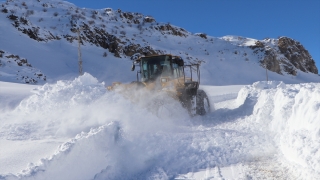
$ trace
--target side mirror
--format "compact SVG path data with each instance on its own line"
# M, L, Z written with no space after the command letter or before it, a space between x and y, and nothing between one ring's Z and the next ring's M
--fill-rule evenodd
M131 71L134 71L135 69L135 65L133 64L132 63Z

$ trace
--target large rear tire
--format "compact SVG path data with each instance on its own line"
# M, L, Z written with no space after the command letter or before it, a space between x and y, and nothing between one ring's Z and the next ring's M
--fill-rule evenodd
M210 113L210 103L207 95L203 90L199 90L197 91L196 104L196 113L199 115L205 115L209 113Z

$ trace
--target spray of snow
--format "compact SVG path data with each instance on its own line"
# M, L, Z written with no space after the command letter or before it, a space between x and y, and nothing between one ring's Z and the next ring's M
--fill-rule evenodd
M145 124L139 128L152 130L159 127L158 121L164 122L170 116L174 117L172 122L180 121L175 119L183 119L188 118L186 111L173 99L162 94L157 94L153 96L140 91L130 91L131 96L139 99L138 103L133 104L129 98L127 99L120 94L114 92L110 92L106 90L104 83L98 83L97 79L86 73L73 81L59 81L55 84L46 84L32 91L35 94L22 101L18 107L12 113L7 113L4 121L10 121L9 126L15 126L13 122L19 123L20 129L24 127L35 129L28 135L25 134L22 136L12 133L11 139L37 139L46 136L64 136L73 137L78 133L82 131L87 131L92 127L97 127L116 120L134 127L139 126L135 122L138 118L140 122ZM8 131L12 132L11 127L7 127ZM163 103L158 103L160 98ZM154 114L150 113L149 111L156 113Z
M58 151L51 157L42 159L40 163L36 164L30 164L28 169L23 171L20 177L30 178L34 175L40 179L51 179L54 174L69 169L67 173L61 173L60 179L77 179L85 177L90 178L100 171L106 171L103 169L110 169L106 175L111 177L120 175L123 167L128 169L128 173L133 172L137 172L133 169L142 169L138 165L140 162L144 167L150 163L145 163L148 159L162 152L163 150L154 151L153 146L158 146L155 136L159 133L164 132L168 133L178 130L177 126L189 123L190 118L186 110L175 100L161 93L154 95L146 94L142 91L132 91L131 95L141 100L133 102L122 95L115 92L110 92L106 90L104 83L98 83L97 79L93 77L89 74L85 73L84 75L72 81L59 81L55 84L46 84L32 91L35 94L23 100L15 110L3 113L5 114L1 119L3 125L1 126L0 137L9 140L34 140L64 138L73 138L60 146ZM138 139L143 139L147 141L154 141L155 144L150 143L132 143ZM78 173L81 168L88 169L92 169L92 172ZM56 164L64 162L66 166L60 166ZM96 148L100 149L102 153L96 152ZM84 165L82 166L74 166L75 163ZM7 176L13 178L16 176ZM120 159L124 159L122 163Z
M211 177L223 177L223 167L233 166L238 168L236 177L243 178L268 177L294 179L312 179L318 177L320 173L319 137L320 91L320 84L313 83L292 85L288 85L281 82L257 82L241 89L236 99L224 101L229 104L204 117L195 117L191 119L186 110L182 108L180 104L170 97L159 94L152 96L147 92L139 91L128 92L131 96L136 98L131 99L120 93L107 91L105 85L89 74L84 75L72 81L59 81L55 84L46 84L33 91L35 94L25 99L13 110L9 110L0 117L0 138L13 141L40 140L51 141L55 139L63 139L65 143L61 144L55 153L43 158L38 162L33 162L24 170L17 174L0 174L0 179L75 179L170 179L182 177L190 177L190 172L200 172L204 169L213 168ZM277 174L267 173L265 169L278 167ZM268 162L261 171L255 164L259 163ZM206 91L211 99L210 92Z

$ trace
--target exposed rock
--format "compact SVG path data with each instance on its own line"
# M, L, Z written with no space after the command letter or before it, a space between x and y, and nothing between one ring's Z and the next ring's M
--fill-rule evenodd
M132 56L137 53L137 49L141 48L139 44L131 44L129 45L124 48L124 52L126 55L131 57Z
M27 35L31 38L38 41L44 41L44 39L40 38L38 35L38 30L37 28L27 29L23 28L19 28L19 30L23 32L23 33Z
M164 34L169 34L182 37L186 37L188 36L186 31L184 29L171 26L168 22L168 24L155 26L154 29L161 31Z
M60 38L60 37L52 35L53 34L49 31L43 30L42 35L39 34L39 27L34 27L26 17L19 17L13 14L10 15L6 17L14 22L12 25L17 29L23 33L27 35L32 39L36 40L37 41L42 41L55 40L59 40Z
M260 60L261 66L265 67L269 70L281 74L286 73L295 76L297 75L297 70L300 70L304 72L310 72L318 75L318 70L315 64L315 62L311 57L307 50L298 42L290 38L286 37L280 37L277 41L276 39L275 47L270 47L265 45L266 42L261 41L257 41L254 46L249 47L254 50L253 52L257 54L262 51L264 54L263 60Z
M285 58L280 58L281 54L277 53L277 51L273 49L268 49L268 50L260 48L259 49L255 49L255 51L254 52L259 50L260 51L264 52L264 56L263 60L260 61L262 67L266 68L270 71L275 72L279 74L287 73L295 76L297 75L297 68Z
M39 70L35 68L29 63L27 59L23 58L22 58L18 55L16 55L0 50L0 68L6 67L5 68L5 72L9 74L13 74L16 76L12 76L13 80L16 80L20 82L31 84L37 84L38 82L42 82L46 81L46 76Z
M144 18L144 22L149 23L151 23L156 22L154 18L149 16Z
M282 73L279 60L277 58L277 54L272 50L267 50L266 52L265 50L265 55L264 59L260 62L263 67L268 69L269 70L273 72L275 72L279 74L283 74Z
M90 26L84 23L80 26L81 30L82 28L80 38L81 36L81 43L88 42L96 45L97 46L104 48L109 50L109 52L113 53L115 57L122 57L122 55L128 56L130 57L134 54L139 53L142 55L150 55L161 54L162 52L158 50L154 50L153 48L149 46L143 47L142 48L140 44L136 44L132 43L128 40L128 42L123 42L118 38L114 35L110 34L103 29L95 27L94 28L90 28ZM65 38L71 42L78 39L76 36L64 36ZM77 28L75 27L70 29L73 32L77 32ZM129 44L130 45L125 45L125 44Z
M121 40L119 39L115 36L110 34L103 29L97 28L96 27L92 29L91 30L90 26L85 23L82 23L84 24L80 26L81 32L80 39L81 37L81 43L86 42L92 43L105 49L109 49L109 52L113 53L115 57L121 57L120 52L121 54L121 49L122 49L120 44L122 44ZM66 35L65 38L71 42L78 39L76 36L74 36ZM76 33L78 28L71 28L71 31Z
M315 62L312 58L308 51L298 42L290 38L286 37L280 37L278 40L278 47L281 53L298 69L299 69L304 72L310 72L316 74L318 74L318 70L316 66L315 67Z
M248 46L252 49L261 48L259 49L264 48L264 44L260 41L256 41L255 44L256 45Z
M80 28L81 29L80 38L81 43L83 44L86 42L109 50L109 52L113 53L115 57L130 56L134 54L138 53L142 55L148 55L161 54L162 52L158 50L154 50L151 46L141 46L140 44L136 44L132 42L127 38L125 41L120 39L122 38L117 36L116 30L110 33L106 31L105 27L103 28L97 27L93 24L88 23L93 20L85 22L86 18L85 15L78 10L76 10L76 14L72 13L68 14L70 17L71 33L62 34L61 36L71 43L78 40L77 29ZM27 16L23 16L19 17L18 15L12 14L6 17L14 22L11 24L18 30L27 35L32 39L38 41L42 41L57 40L61 39L58 35L56 36L49 31L45 29L41 29L41 33L39 33L40 28L35 26L29 21ZM106 8L103 15L108 16L110 20L118 21L118 17L122 18L121 22L132 24L138 24L138 28L139 28L143 31L145 23L151 23L156 22L154 18L150 16L145 16L139 13L122 12L120 9L114 11L110 8ZM184 29L171 26L170 24L166 24L154 27L158 30L162 32L162 34L168 34L177 36L186 37L188 33ZM99 15L98 11L91 11L91 14L95 17ZM47 3L43 3L42 6L47 8L53 5ZM126 34L124 30L120 32L123 38ZM7 9L3 7L3 13L7 13ZM154 28L153 25L149 27Z
M131 20L134 18L133 14L124 12L125 13L121 13L120 16L120 17L125 18Z
M21 58L17 55L15 55L11 54L11 55L4 56L8 59L14 59L14 60L17 64L19 66L23 66L23 65L25 66L32 67L31 64L28 63L27 59L19 59Z
M207 34L203 33L197 33L196 35L204 39L207 39Z
M148 56L152 55L156 55L163 54L163 52L158 50L154 50L153 48L149 46L145 47L142 47L138 44L131 44L129 45L124 47L123 51L125 55L132 57L134 55L138 53L141 55Z
M8 13L8 10L5 8L1 10L1 12L6 13Z
M18 16L16 16L13 14L10 15L6 17L9 19L15 21L18 19Z
M29 21L24 17L20 17L20 22L24 25L28 25L29 23Z

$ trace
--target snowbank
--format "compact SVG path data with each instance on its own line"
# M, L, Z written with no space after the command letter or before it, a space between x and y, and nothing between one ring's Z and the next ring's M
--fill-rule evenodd
M262 128L268 126L270 133L274 133L274 140L278 145L282 153L293 166L293 172L295 172L297 177L301 177L304 179L320 177L320 109L320 83L309 83L303 84L287 85L282 82L257 82L251 86L247 86L240 91L237 101L239 104L247 102L253 102L254 106L253 111L251 116L255 119L256 123Z

